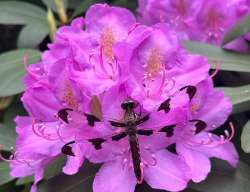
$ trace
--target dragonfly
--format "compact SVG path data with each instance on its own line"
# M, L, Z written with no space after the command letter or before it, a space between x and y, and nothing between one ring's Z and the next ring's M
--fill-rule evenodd
M121 103L121 107L124 112L123 116L122 121L116 121L110 120L109 122L111 126L118 128L122 128L122 131L110 137L111 141L119 141L127 136L129 142L129 146L133 165L133 170L137 180L139 184L143 182L142 162L140 152L139 142L138 137L139 135L146 136L150 136L155 133L155 129L143 129L139 128L141 124L149 120L151 114L142 115L135 112L137 106L137 102L131 99L126 99ZM160 133L165 133L167 137L172 137L174 134L174 129L176 126L175 124L171 124L160 128L157 132ZM104 138L98 137L100 138L93 138L88 140L93 146L97 150L102 150L102 144L106 142L108 138ZM170 97L163 102L159 106L157 111L163 111L167 114L171 109L170 103L171 99ZM201 120L189 120L195 125L196 129L196 134L200 132L206 128L206 123ZM186 90L190 100L191 101L194 96L196 92L196 86L187 86L180 89L180 91ZM84 113L89 125L93 127L96 122L102 121L94 115ZM62 149L62 153L67 155L74 156L74 154L70 145L76 142L72 141L64 145ZM68 124L68 111L72 110L67 108L58 112L58 116L62 119Z

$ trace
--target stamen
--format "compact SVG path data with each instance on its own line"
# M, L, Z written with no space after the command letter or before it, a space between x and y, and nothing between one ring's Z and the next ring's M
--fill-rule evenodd
M221 66L219 62L217 61L215 61L216 66L215 70L210 76L211 78L215 77L218 73L220 69Z
M101 68L108 78L112 79L112 75L111 77L110 75L106 69L104 65L103 52L103 48L101 45L100 50L100 55L99 59Z
M103 50L103 52L105 56L106 57L110 60L113 60L113 45L115 42L115 37L111 28L106 28L102 34L101 39L101 46Z
M122 166L122 169L125 170L125 167L128 161L128 159L126 158L124 158Z
M129 27L128 34L128 35L132 33L132 32L141 24L137 22L135 23Z
M58 134L57 137L53 137L53 135L51 134L46 134L44 129L46 128L45 125L42 124L38 125L38 129L36 129L36 125L35 127L36 121L34 117L32 119L32 130L35 135L39 137L41 137L49 141L54 141L59 139Z
M148 78L157 76L159 73L159 72L163 71L164 67L162 63L162 58L161 53L159 48L154 48L151 52L147 62L146 73L146 75Z
M156 166L157 162L155 154L151 154L151 156L154 162L154 163L150 165L152 166Z
M15 162L23 164L26 164L31 167L31 160L29 163L29 161L25 159L19 158L18 152L15 152L13 147L11 147L11 151L10 149L11 154L8 159L3 156L2 153L3 149L3 145L0 144L0 160L1 160L8 163Z
M178 12L179 13L183 16L185 16L187 13L187 4L186 0L178 0L177 3L176 8Z
M64 84L65 84L64 89L63 100L66 102L67 106L67 107L77 110L78 108L78 102L75 96L75 94L71 85L69 81L65 81Z
M61 136L61 130L60 132L61 126L59 126L61 125L57 126L57 134L59 138L59 139L62 143L66 143L68 142L64 140L67 138L63 138L62 134Z
M162 91L164 87L165 83L165 78L166 74L165 73L165 69L163 72L161 83L159 88L157 92L158 95L162 94Z
M224 131L225 135L220 135L220 140L216 139L213 138L213 134L212 133L208 133L208 137L209 137L208 141L202 141L198 143L196 142L191 141L191 144L198 145L202 145L208 147L218 147L216 146L224 144L226 143L230 141L231 141L235 134L235 128L232 122L229 122L229 124L231 131L231 136L227 130Z
M219 26L219 14L217 10L211 8L208 12L207 19L207 24L210 28L215 29L217 29Z
M29 55L27 54L25 54L23 58L23 64L26 71L32 78L37 79L39 78L39 76L31 71L29 68L28 63Z
M93 68L93 70L98 78L102 79L106 79L108 78L104 75L97 72L95 64L92 64L92 58L94 55L95 54L91 54L89 57L89 62Z

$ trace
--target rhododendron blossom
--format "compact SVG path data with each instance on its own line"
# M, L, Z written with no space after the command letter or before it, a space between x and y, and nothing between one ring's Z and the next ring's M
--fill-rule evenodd
M132 13L125 9L117 7L111 7L105 4L96 4L89 8L85 18L78 18L72 21L71 25L60 27L55 36L55 40L43 54L40 62L26 67L27 74L24 79L25 91L22 97L22 102L29 115L16 118L18 136L15 150L9 159L1 157L10 163L12 177L24 177L30 175L36 175L31 191L36 192L36 184L42 180L44 170L50 162L63 155L67 155L67 163L61 170L66 174L72 175L78 172L85 159L93 163L103 163L94 180L93 187L93 192L133 192L136 186L144 181L153 188L171 191L179 191L185 189L190 180L197 182L204 180L210 171L210 157L215 157L228 161L232 166L236 165L238 157L236 150L230 141L235 131L233 127L225 131L225 135L220 136L210 132L223 124L229 115L232 107L229 99L224 96L222 92L215 89L209 73L209 65L207 59L203 56L189 54L180 44L175 32L169 29L169 25L161 23L150 27L137 23ZM186 7L179 7L186 19L183 26L191 22L185 11ZM24 56L24 63L27 63L28 56ZM176 146L174 151L170 150L170 146ZM178 6L175 2L170 6ZM190 3L189 8L195 8Z
M159 22L163 22L165 23L176 32L180 39L187 39L205 42L217 45L221 45L225 34L237 21L249 12L249 3L245 0L222 0L218 1L214 0L207 1L205 0L166 0L162 1L152 0L139 0L138 14L138 18L140 22L150 25L155 24ZM243 40L243 38L240 38L225 47L227 48L239 50L244 52L248 50L246 44Z

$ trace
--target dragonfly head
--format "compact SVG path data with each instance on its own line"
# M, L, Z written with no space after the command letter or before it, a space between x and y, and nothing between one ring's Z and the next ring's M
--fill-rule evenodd
M122 109L126 110L130 109L134 109L136 106L136 105L135 101L131 100L125 100L124 103L123 101L121 105Z

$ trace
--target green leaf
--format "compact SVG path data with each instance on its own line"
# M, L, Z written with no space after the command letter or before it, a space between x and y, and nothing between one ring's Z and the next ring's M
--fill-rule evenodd
M249 120L245 126L244 126L241 137L241 144L242 148L246 153L250 153L250 122Z
M46 11L39 7L29 3L18 1L1 1L0 4L0 23L3 24L22 24L43 22L45 21L46 23Z
M226 96L230 97L231 100L233 104L233 113L237 113L247 111L250 109L250 85L244 85L246 86L234 87L227 87L219 88L223 90Z
M79 4L83 2L83 0L70 0L68 3L68 7L71 9L76 9L79 5Z
M83 15L84 13L91 5L99 2L99 0L84 0L76 9L73 13L72 15L72 19L73 18L79 15Z
M49 8L56 12L57 12L57 8L55 2L55 0L42 0L43 3ZM64 1L64 6L67 11L67 9L68 5L68 0L65 0ZM69 0L70 2L72 0Z
M56 191L61 192L82 192L83 190L87 192L91 192L92 190L92 185L95 174L96 173L98 168L93 166L86 162L79 172L75 175L70 176L61 174L44 182L39 185L39 189L38 192L54 192Z
M14 129L12 129L0 124L0 143L3 147L3 149L7 151L10 150L11 147L15 146L16 134Z
M16 116L20 115L23 116L27 114L24 108L23 107L22 102L21 104L20 99L18 96L17 100L14 101L8 109L4 112L3 123L6 128L11 129L12 129L14 133L15 131L15 129L16 125L14 121L16 117Z
M231 168L224 168L218 167L214 168L207 179L199 184L191 184L190 188L203 192L249 192L250 184L250 167L246 164L242 162L241 161L236 169Z
M226 33L224 37L223 44L226 44L232 41L238 37L239 37L247 33L248 32L250 32L250 15L248 15L244 17L231 29Z
M0 163L0 185L2 185L11 181L12 180L14 179L9 175L10 170L9 167L9 165L7 163Z
M34 177L32 176L26 176L28 177L21 178L17 180L16 185L24 185L30 183L34 181Z
M44 178L47 179L53 178L55 176L62 172L62 169L66 162L66 160L65 156L62 156L53 161L47 166L44 174Z
M15 186L15 182L14 180L12 181L0 186L0 191L3 192L22 192L20 191L24 192L28 192L26 191L22 191L23 186Z
M23 27L19 35L17 44L18 46L18 48L34 48L38 46L48 34L49 33L48 24L45 22L39 22L37 23L30 23Z
M185 41L184 43L184 47L185 47L192 53L198 54L206 56L209 60L210 64L214 64L210 67L215 68L216 61L220 63L220 69L222 70L229 71L250 72L250 55L242 54L234 52L226 51L219 47L207 44L189 41Z
M0 93L0 97L8 96L16 94L22 92L24 88L22 80L22 78L25 74L25 70L23 64L23 58L26 54L27 55L29 56L28 61L29 59L29 63L35 63L39 61L40 59L40 52L36 50L28 49L19 49L21 50L16 50L7 52L0 55L0 68L1 66L0 75L0 88L1 92Z

